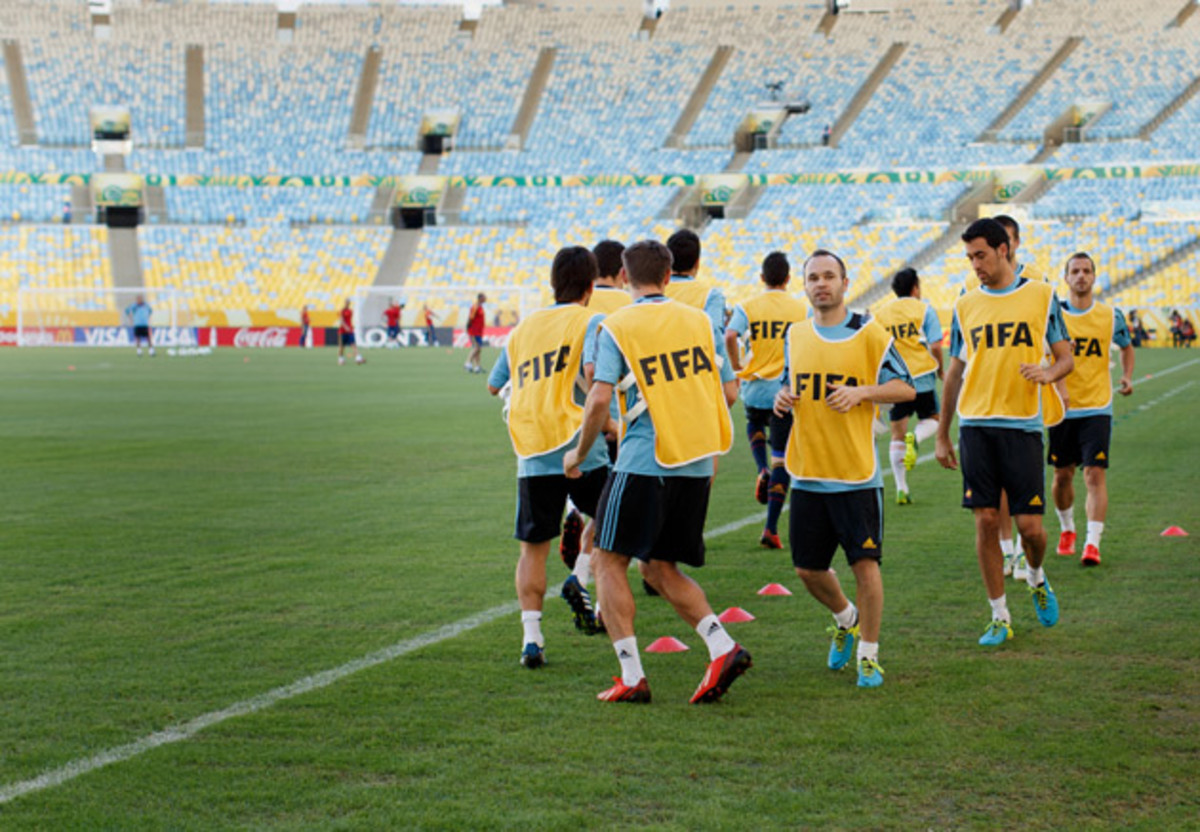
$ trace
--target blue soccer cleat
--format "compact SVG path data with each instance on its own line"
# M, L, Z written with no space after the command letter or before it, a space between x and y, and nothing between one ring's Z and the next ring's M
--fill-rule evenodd
M1054 592L1046 580L1040 586L1030 589L1035 612L1040 623L1045 627L1052 627L1057 623L1059 616L1059 606Z
M857 686L863 688L874 688L882 686L884 671L877 661L867 658L859 659L858 666L858 675Z
M832 670L839 670L848 664L855 651L859 636L859 625L855 624L852 628L844 628L832 626L826 630L833 634L828 657L828 667Z
M979 644L985 646L998 646L1004 643L1013 636L1013 631L1010 623L997 619L993 619L984 634L979 640Z
M529 642L525 646L520 659L520 665L528 669L538 669L546 664L544 648L533 642Z

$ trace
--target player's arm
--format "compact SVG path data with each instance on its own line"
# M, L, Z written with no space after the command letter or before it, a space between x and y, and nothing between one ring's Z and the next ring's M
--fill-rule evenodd
M732 368L736 373L742 371L738 345L739 332L732 329L726 329L724 336L725 347L728 358Z
M877 376L875 385L830 385L826 397L826 405L841 413L846 413L862 403L891 404L915 399L916 393L912 378L902 358L893 345L888 348Z
M1050 350L1055 362L1046 367L1039 364L1020 364L1020 373L1026 380L1039 384L1053 384L1063 379L1073 371L1074 365L1074 356L1070 341L1064 339L1050 344ZM1060 389L1060 396L1064 392Z
M952 355L943 383L942 407L937 427L935 457L942 467L956 471L958 464L950 437L950 426L956 411L966 365L962 359Z
M930 345L930 353L937 363L937 368L936 375L939 380L944 379L944 359L942 347L940 341Z
M590 387L585 405L583 420L579 440L575 447L565 453L563 459L564 474L570 478L579 478L581 474L578 465L585 458L610 418L610 406L614 385L608 382L596 381Z
M1122 370L1122 375L1120 379L1118 391L1121 395L1128 396L1133 392L1132 379L1135 361L1135 350L1131 343L1121 348L1120 359Z

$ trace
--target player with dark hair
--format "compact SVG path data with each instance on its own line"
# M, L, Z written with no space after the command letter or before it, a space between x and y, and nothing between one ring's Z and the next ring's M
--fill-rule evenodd
M915 401L897 403L890 408L891 437L889 456L897 491L896 501L899 506L911 503L906 473L915 466L917 445L936 434L939 411L936 390L936 380L942 377L942 329L936 313L929 304L922 300L919 276L913 268L903 268L892 277L892 288L896 298L879 310L874 317L894 337L896 348L912 373L917 394ZM915 414L918 420L912 432L908 430L909 418Z
M470 352L467 361L464 365L464 369L472 373L479 373L483 372L480 364L482 347L484 342L485 320L484 304L486 300L486 295L480 292L469 310L466 330L470 345Z
M878 660L883 604L883 588L880 567L883 544L882 477L874 445L874 405L914 400L916 395L910 376L886 329L845 307L848 279L842 260L826 250L815 250L804 264L805 289L814 316L791 326L785 339L787 382L775 398L775 412L794 414L786 452L786 466L791 478L790 543L794 567L812 596L829 609L835 621L827 665L839 671L857 653L857 686L871 688L883 685L883 671ZM847 599L830 565L840 545L855 576L857 606Z
M943 389L944 398L937 433L936 457L943 468L958 469L958 462L949 435L954 414L959 416L964 506L974 512L977 555L991 610L991 621L979 644L997 646L1014 636L1007 603L998 525L1001 494L1006 494L1021 535L1028 566L1027 581L1037 618L1044 627L1054 626L1058 619L1058 600L1043 572L1047 537L1042 522L1044 507L1042 388L1066 377L1074 367L1072 351L1057 299L1048 284L1015 276L1009 254L1009 237L1004 227L993 219L981 219L971 224L962 235L966 254L982 286L959 297L955 305L951 333L951 358ZM1047 344L1055 363L1043 367Z
M545 664L544 640L541 623L547 581L546 563L552 539L558 535L567 496L586 514L592 517L608 473L608 460L603 448L575 460L582 475L569 479L564 475L564 456L578 441L584 411L579 386L588 382L583 363L601 317L586 309L596 272L596 260L588 249L576 246L561 249L554 258L550 276L556 304L530 314L513 330L488 379L488 391L496 396L509 386L507 425L518 460L518 490L515 537L521 542L515 580L523 628L522 666L533 670ZM572 576L563 584L562 595L572 607L576 627L590 634L597 631L589 593Z
M1064 322L1074 348L1075 369L1066 379L1069 395L1069 406L1062 422L1049 428L1049 464L1054 467L1052 493L1061 529L1057 552L1061 556L1074 556L1076 539L1073 510L1075 469L1082 464L1086 489L1087 535L1080 563L1085 566L1100 565L1100 544L1108 507L1106 475L1110 462L1113 387L1109 369L1111 348L1114 343L1119 347L1122 371L1118 391L1123 396L1131 395L1135 353L1127 324L1121 311L1095 300L1093 291L1096 278L1095 262L1086 252L1077 252L1068 259L1063 272L1070 291L1069 301L1062 305Z
M773 413L775 396L784 380L784 335L790 325L805 318L807 311L805 303L787 291L790 279L790 265L784 252L773 251L763 259L760 278L765 290L750 301L735 306L725 331L725 345L731 364L741 380L741 396L746 415L746 430L757 473L755 493L757 501L768 506L765 526L760 538L760 545L773 549L783 548L778 533L778 522L787 493L788 477L783 462L792 415L780 416ZM747 349L744 365L740 357L739 343L744 343ZM768 436L771 457L768 463Z
M665 291L666 296L704 311L713 323L718 333L723 333L725 326L725 300L722 290L710 282L697 278L701 263L701 243L697 234L689 229L680 229L669 237L666 244L673 258L672 274Z
M597 342L594 382L589 392L579 445L564 456L564 471L573 478L610 417L609 405L615 388L622 389L622 416L628 427L621 441L620 455L598 503L595 560L598 592L604 605L605 621L622 673L598 698L610 702L650 702L651 694L640 660L634 628L636 606L626 573L634 557L643 565L643 576L705 642L710 658L708 669L690 701L694 704L716 701L751 664L750 653L733 641L712 610L700 585L679 570L680 563L700 568L704 563L703 527L707 511L714 456L727 452L733 440L729 406L737 396L737 383L713 324L703 313L667 298L663 291L671 275L672 253L660 243L647 239L629 246L622 257L635 302L614 312L603 321Z

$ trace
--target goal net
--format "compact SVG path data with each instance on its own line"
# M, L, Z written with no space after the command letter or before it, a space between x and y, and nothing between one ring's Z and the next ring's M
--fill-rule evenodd
M153 343L160 346L196 346L197 340L188 294L176 289L128 288L67 288L49 289L24 287L18 290L17 310L17 346L132 346L134 342L130 309L141 295L152 310L150 324Z
M384 310L394 302L404 305L400 319L402 343L414 346L430 345L426 325L426 310L432 313L435 330L465 330L470 308L480 293L485 295L486 328L512 327L540 305L542 301L539 291L526 287L499 286L491 285L464 287L390 285L361 288L353 298L356 341L362 347L382 347L388 344ZM441 346L450 346L448 341Z

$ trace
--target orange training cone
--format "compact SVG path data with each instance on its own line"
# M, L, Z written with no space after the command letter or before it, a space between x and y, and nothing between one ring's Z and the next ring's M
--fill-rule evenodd
M768 595L791 596L792 592L782 585L777 583L769 583L758 591L757 595Z
M1189 536L1187 532L1178 526L1172 525L1163 531L1160 536L1169 537L1185 537Z
M688 646L681 641L673 637L661 637L645 648L645 652L656 653L666 653L683 652L689 650Z
M732 607L727 609L718 616L718 620L723 623L737 623L754 621L755 617L747 611L739 607Z

